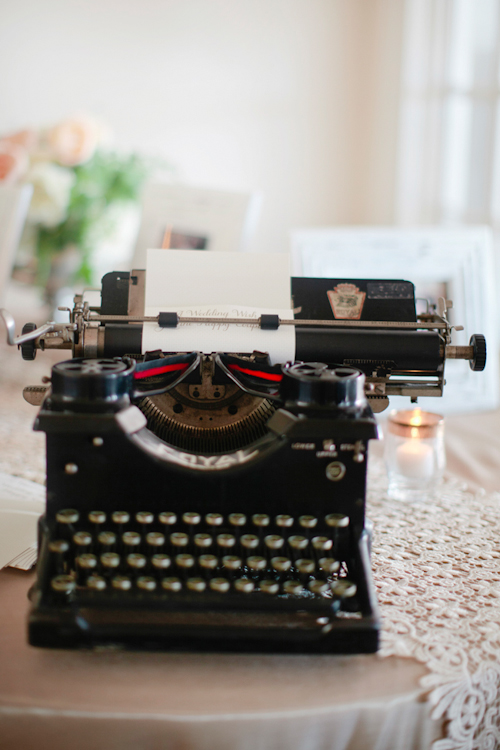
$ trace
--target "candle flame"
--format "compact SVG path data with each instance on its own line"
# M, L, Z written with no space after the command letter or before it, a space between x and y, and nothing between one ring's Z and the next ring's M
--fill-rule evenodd
M417 427L422 425L422 419L421 410L419 409L415 409L412 416L409 421L409 424L413 427ZM413 435L413 430L412 432L412 436L416 436L418 435Z
M419 436L419 432L418 427L414 427L412 426L410 430L411 436L411 438L418 438Z

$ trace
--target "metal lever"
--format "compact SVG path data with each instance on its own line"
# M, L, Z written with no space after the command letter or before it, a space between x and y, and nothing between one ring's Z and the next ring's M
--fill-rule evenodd
M55 330L56 322L48 322L40 327L28 333L15 337L15 321L12 315L5 308L0 308L0 314L5 324L7 332L7 343L12 346L15 346L35 339L44 334Z

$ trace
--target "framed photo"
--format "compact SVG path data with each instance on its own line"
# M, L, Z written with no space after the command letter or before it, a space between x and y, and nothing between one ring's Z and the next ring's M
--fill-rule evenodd
M244 193L206 189L174 184L150 183L146 188L143 196L142 217L132 263L133 268L145 268L146 252L149 248L192 249L224 252L229 251L244 251L248 249L259 220L262 198L260 193Z
M3 296L7 282L11 275L15 254L25 222L33 191L32 185L0 185L0 303Z
M453 301L450 319L451 324L464 326L464 331L453 331L452 345L467 345L472 334L481 333L486 337L488 352L487 366L483 372L472 372L466 360L447 360L445 367L446 384L442 398L419 398L419 405L428 410L445 413L462 413L494 409L499 405L498 321L492 232L488 227L467 227L456 229L434 228L420 228L344 227L346 228L299 229L292 232L292 269L295 276L334 278L404 279L414 283L417 300L417 312L423 312L428 302L435 303L440 296ZM406 408L409 400L403 397L390 397L393 408Z

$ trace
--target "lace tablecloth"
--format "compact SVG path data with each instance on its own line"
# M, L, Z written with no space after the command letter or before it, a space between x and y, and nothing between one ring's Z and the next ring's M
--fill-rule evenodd
M369 513L374 525L373 568L383 620L381 656L394 655L413 658L426 665L430 673L421 679L421 686L433 708L433 718L445 720L445 738L434 743L434 750L493 750L500 747L500 493L470 492L464 482L448 476L435 500L411 505L389 500L385 493L385 476L381 462L373 461L370 473Z

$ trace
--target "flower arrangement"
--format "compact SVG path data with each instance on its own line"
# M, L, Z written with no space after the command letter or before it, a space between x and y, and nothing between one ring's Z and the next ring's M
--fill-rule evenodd
M70 248L76 261L72 265L72 281L82 280L87 283L92 282L92 252L97 243L114 230L108 209L117 204L137 201L144 183L151 170L147 162L137 155L119 155L105 148L110 137L104 127L88 116L77 116L65 120L50 128L39 130L25 130L0 138L0 183L9 184L31 183L34 189L22 245L32 247L37 281L46 287L53 266Z

